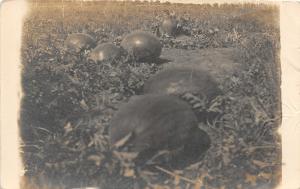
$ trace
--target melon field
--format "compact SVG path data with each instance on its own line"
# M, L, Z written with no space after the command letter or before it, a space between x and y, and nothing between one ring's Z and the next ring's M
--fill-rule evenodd
M237 4L207 5L177 4L153 2L105 2L29 1L30 10L24 20L22 48L22 86L24 94L22 101L20 120L21 139L22 143L21 150L25 172L21 189L63 189L92 187L102 189L258 189L273 189L281 182L281 139L277 131L281 122L280 67L279 53L280 49L279 26L279 10L275 5L255 4ZM203 152L198 160L184 166L170 167L158 164L144 168L129 161L133 154L125 154L121 157L110 145L110 137L111 121L120 109L135 96L164 90L163 76L164 70L176 68L192 68L195 78L206 79L206 84L195 93L183 93L174 95L188 106L197 118L197 127L201 128L210 141L209 148ZM98 62L93 62L87 58L90 51L69 52L65 45L66 38L73 33L84 33L93 37L98 44L110 42L119 47L124 37L135 30L141 30L151 33L157 37L162 45L162 52L158 59L145 62L137 60L128 54L123 54L117 59ZM175 37L162 33L161 24L167 15L171 15L177 19L180 32ZM150 108L151 103L141 101L141 106L132 106L132 114L141 114ZM163 141L166 134L155 124L151 132L158 141ZM186 90L187 86L176 83L167 92ZM170 139L180 148L179 133L174 132ZM167 116L156 122L164 127L168 120ZM194 155L184 151L180 155L188 158ZM141 131L141 136L147 137L149 131ZM143 138L136 136L139 143L143 143ZM153 114L159 116L159 107ZM186 146L195 146L196 140ZM184 117L177 122L186 119L191 122L190 118ZM203 94L209 94L206 98Z

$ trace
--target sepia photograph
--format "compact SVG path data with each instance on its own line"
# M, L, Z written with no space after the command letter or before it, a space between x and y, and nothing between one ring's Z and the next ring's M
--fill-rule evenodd
M177 3L156 0L114 1L44 0L28 0L27 5L27 12L22 21L21 64L21 87L22 93L18 122L20 146L20 156L24 171L20 184L20 189L276 189L282 181L282 137L279 131L282 121L282 102L281 85L282 75L280 53L281 46L280 25L280 8L278 4L261 2L209 4Z

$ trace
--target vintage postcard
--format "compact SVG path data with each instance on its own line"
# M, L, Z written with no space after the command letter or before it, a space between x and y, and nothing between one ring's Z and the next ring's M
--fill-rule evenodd
M239 2L229 1L126 1L42 0L15 1L3 1L1 11L1 188L6 189L200 189L299 189L300 172L299 121L300 98L299 65L299 18L300 3L256 1Z

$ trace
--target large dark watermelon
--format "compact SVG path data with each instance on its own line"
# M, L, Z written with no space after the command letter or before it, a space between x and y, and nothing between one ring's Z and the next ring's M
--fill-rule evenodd
M162 32L168 34L170 36L175 36L177 33L177 23L178 23L176 19L174 18L165 18L167 19L163 19L165 20L163 21L161 26Z
M134 97L118 111L111 121L110 130L110 141L112 146L116 146L123 140L122 148L126 148L127 151L132 152L137 152L140 154L137 159L140 163L144 163L157 153L164 150L168 151L172 154L166 163L171 166L176 167L177 162L193 159L192 157L197 156L208 149L210 142L208 135L197 127L198 123L195 115L188 104L174 96L162 95L144 95Z
M183 94L188 92L191 93L196 93L204 95L208 98L212 98L219 94L220 90L218 89L218 85L210 75L210 74L204 71L199 70L186 67L171 67L163 70L159 72L155 75L145 82L144 89L144 93L165 94L171 94L178 95Z
M64 43L68 51L75 52L77 53L81 51L86 50L93 48L96 44L96 42L93 37L87 34L81 33L72 33L74 34L70 34L65 41L65 43Z
M95 61L93 62L98 62L110 60L115 60L119 58L120 58L122 52L120 48L115 45L111 43L103 43L105 44L100 44L91 51L88 57L88 59Z
M148 32L140 31L136 31L134 32L133 32L128 35L122 40L121 45L129 54L133 55L136 60L149 62L154 61L160 56L162 49L162 45L157 37L152 34Z

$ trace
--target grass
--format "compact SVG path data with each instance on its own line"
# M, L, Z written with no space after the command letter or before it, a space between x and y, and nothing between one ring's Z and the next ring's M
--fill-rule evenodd
M273 188L281 181L281 142L277 132L281 119L279 48L278 6L245 4L241 5L188 5L149 3L109 2L65 3L63 8L59 2L54 3L38 2L31 2L31 11L26 18L23 28L22 62L23 66L23 88L25 95L23 99L20 124L23 144L23 159L27 173L22 188L63 188L93 186L104 188L196 188ZM173 38L161 37L164 48L195 49L227 47L237 48L240 61L247 68L231 77L225 78L220 87L225 93L207 104L207 109L219 113L218 117L208 123L199 123L205 127L212 140L212 145L202 161L181 171L169 170L159 167L154 172L137 175L119 161L109 150L107 130L109 126L109 121L120 104L127 101L133 95L140 94L145 80L162 67L158 65L135 62L129 57L124 56L119 62L108 62L104 65L88 63L83 54L72 55L66 52L63 45L64 40L69 33L84 32L91 34L100 42L112 42L119 44L123 36L136 29L143 29L153 33L167 11L175 13L192 39L185 43L175 43Z

